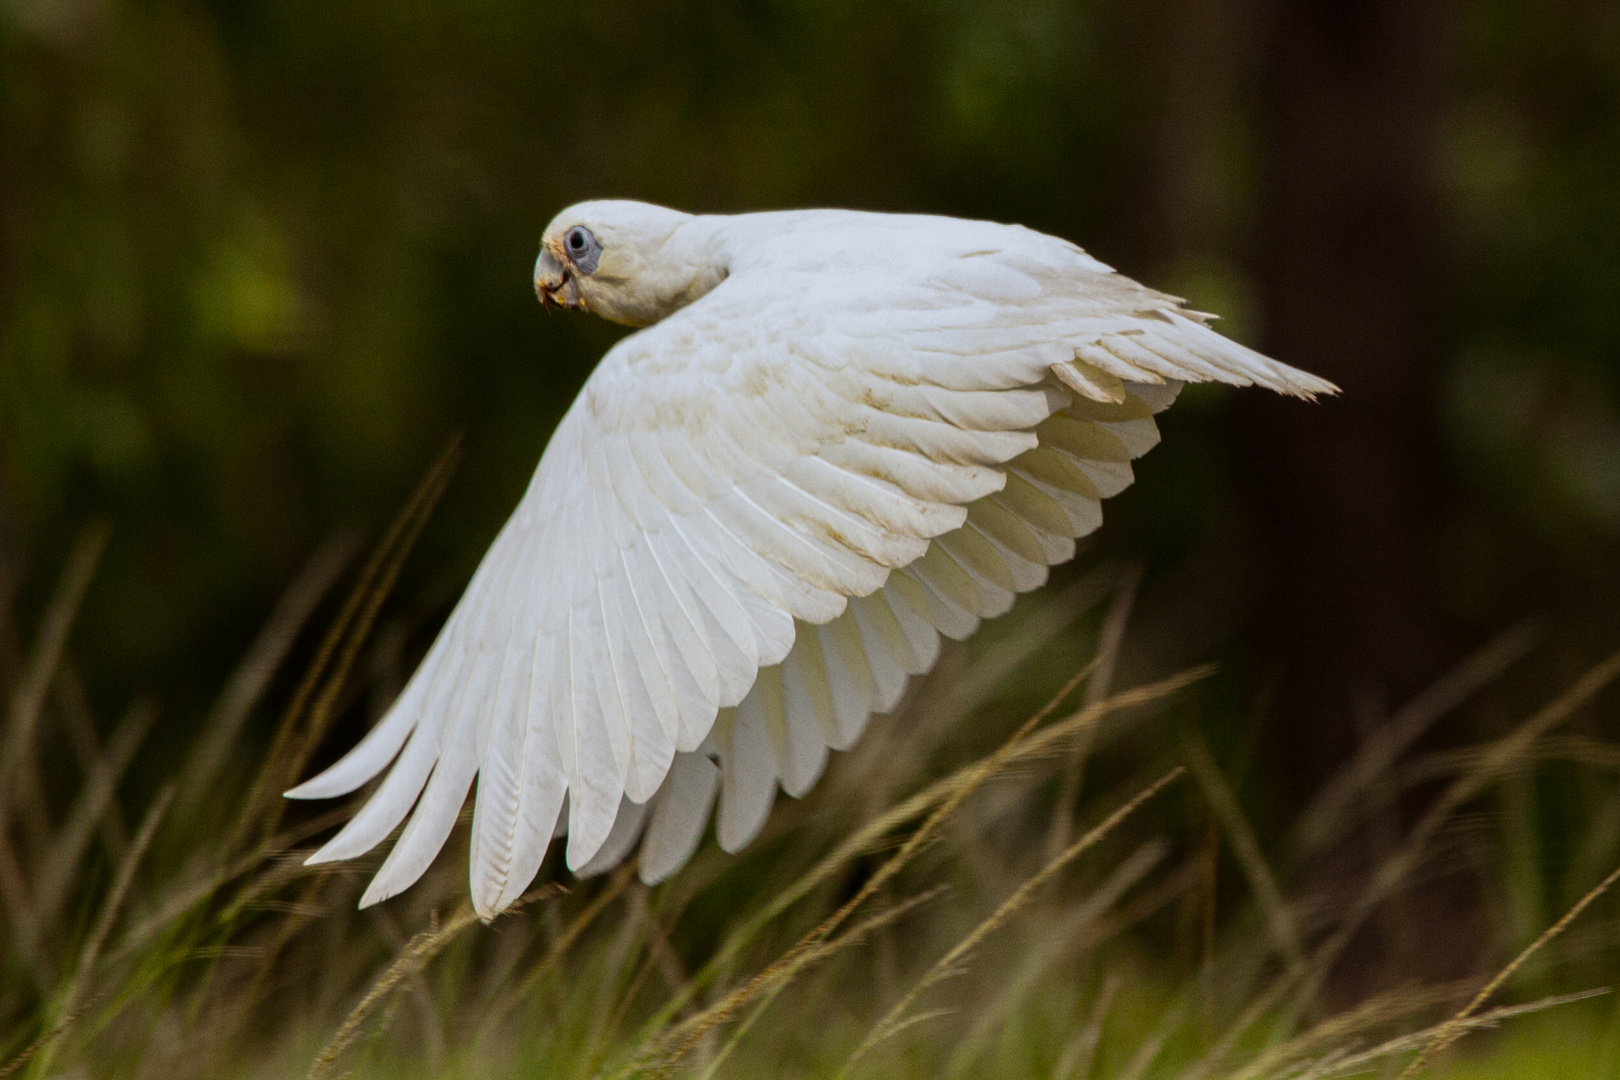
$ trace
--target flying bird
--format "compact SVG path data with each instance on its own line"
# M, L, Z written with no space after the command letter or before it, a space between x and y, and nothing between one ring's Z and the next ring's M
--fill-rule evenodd
M473 906L486 919L512 904L535 876L551 841L566 834L566 867L579 874L601 873L639 849L639 875L650 884L668 877L693 855L713 814L720 847L735 853L760 831L779 788L797 798L813 787L829 755L855 743L871 715L894 709L909 679L934 665L942 635L961 640L1047 578L1101 522L1100 502L1132 482L1131 462L1159 441L1154 418L1188 381L1252 385L1308 399L1337 387L1217 335L1204 316L1115 272L1070 242L1017 226L942 217L821 210L702 217L632 201L589 201L562 211L544 231L533 280L539 300L639 328L607 352L552 435L529 487L398 700L354 750L287 795L306 800L345 795L389 770L357 815L308 861L319 864L364 855L410 818L360 903L378 903L415 883L443 847L476 777L470 863Z

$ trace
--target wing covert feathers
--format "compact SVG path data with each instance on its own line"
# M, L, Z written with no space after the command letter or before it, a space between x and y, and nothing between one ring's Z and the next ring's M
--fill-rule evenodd
M720 847L735 852L760 833L779 789L797 798L814 786L832 750L852 746L872 714L893 710L911 677L932 668L943 636L962 640L1045 579L1101 521L1100 502L1132 482L1131 462L1159 441L1154 418L1188 381L1221 381L1310 398L1335 388L1220 336L1176 301L1126 280L1067 243L1004 225L829 213L732 218L732 276L702 299L619 343L604 359L558 428L526 493L420 666L387 716L337 764L287 794L301 799L341 796L388 772L359 812L310 861L355 858L405 826L361 901L373 904L413 884L443 846L477 778L470 851L473 904L486 919L514 902L537 872L551 840L566 833L566 864L578 874L604 872L640 846L640 874L649 884L670 876L695 852L712 813ZM829 228L858 217L860 229L912 230L889 261L865 274L835 273L815 260Z

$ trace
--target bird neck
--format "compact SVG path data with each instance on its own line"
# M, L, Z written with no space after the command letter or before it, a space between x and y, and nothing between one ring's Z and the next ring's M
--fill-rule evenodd
M651 252L635 270L635 289L610 306L592 306L598 314L626 325L640 327L660 321L708 293L729 275L730 255L724 231L719 227L724 218L690 217L678 225L655 251Z

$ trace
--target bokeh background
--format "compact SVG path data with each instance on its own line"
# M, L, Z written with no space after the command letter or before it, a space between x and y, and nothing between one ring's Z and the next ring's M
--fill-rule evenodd
M456 587L516 500L556 420L616 331L585 317L544 317L528 284L539 231L556 210L580 198L624 195L714 213L824 204L1013 220L1072 239L1123 271L1222 315L1227 333L1340 383L1344 396L1314 407L1236 392L1190 392L1093 547L1148 560L1149 598L1175 609L1179 651L1239 658L1279 696L1265 742L1303 791L1354 742L1353 695L1400 701L1486 634L1528 614L1611 638L1620 616L1620 12L1602 0L1345 0L1341 2L1025 0L1007 3L372 3L8 0L0 7L0 572L29 626L73 534L90 517L111 521L115 534L81 628L80 667L106 708L138 690L165 702L165 729L180 739L302 561L337 524L384 522L450 435L464 432L469 453L414 569Z
M543 314L529 285L539 231L558 209L583 197L633 197L711 213L825 205L1013 220L1075 241L1122 271L1223 316L1226 333L1341 384L1343 397L1311 406L1250 391L1190 389L1075 571L1107 558L1141 561L1145 582L1128 658L1142 672L1207 658L1223 662L1216 702L1245 725L1245 796L1262 835L1277 833L1368 727L1492 634L1529 616L1548 630L1544 688L1613 646L1620 631L1620 7L1604 0L1029 0L868 3L848 0L710 0L699 2L0 0L0 607L0 675L12 680L60 564L85 521L109 521L112 541L74 634L72 662L94 712L110 717L139 694L162 703L143 761L179 755L286 584L334 529L381 530L446 442L460 432L467 454L400 590L418 649L521 493L553 426L617 330L584 316ZM1467 716L1436 728L1441 743L1471 731ZM127 781L137 803L150 768ZM267 742L271 713L248 730Z

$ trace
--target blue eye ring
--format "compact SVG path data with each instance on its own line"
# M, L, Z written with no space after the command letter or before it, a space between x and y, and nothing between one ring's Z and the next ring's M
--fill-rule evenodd
M570 262L581 274L590 275L596 270L602 249L597 239L589 229L581 225L577 225L568 229L563 236L563 248Z

